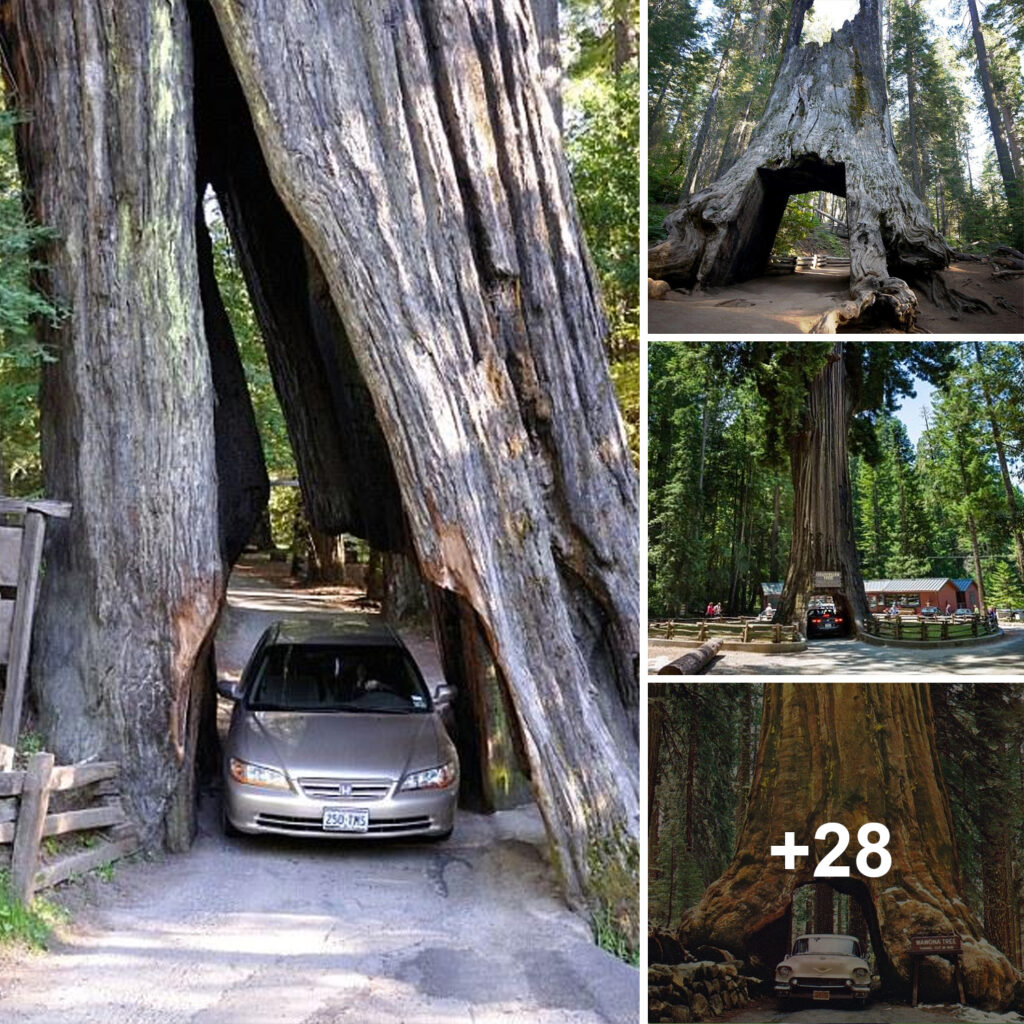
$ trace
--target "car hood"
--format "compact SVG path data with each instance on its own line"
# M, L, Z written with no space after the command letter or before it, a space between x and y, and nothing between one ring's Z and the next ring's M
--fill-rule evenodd
M252 711L242 714L230 738L229 755L283 769L294 777L322 775L398 779L408 771L432 767L453 757L454 753L435 714L388 714L333 712L318 713Z
M822 976L848 976L858 967L867 968L866 962L858 957L821 954L798 954L785 959L783 963L791 968L796 975L809 977Z

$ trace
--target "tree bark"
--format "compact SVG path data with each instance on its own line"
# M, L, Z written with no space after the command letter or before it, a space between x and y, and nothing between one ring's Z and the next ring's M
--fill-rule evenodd
M534 20L518 0L477 0L462 6L352 0L341 17L327 17L322 5L218 0L211 5L228 49L223 60L202 5L76 0L72 6L21 1L3 6L7 59L31 117L19 138L38 219L57 228L48 256L57 295L74 311L62 330L47 329L62 358L48 373L43 408L47 485L82 513L57 541L47 577L37 677L51 700L50 724L63 749L123 757L137 817L155 833L182 769L191 673L224 591L218 540L212 385L200 314L194 235L196 183L214 184L260 317L314 526L334 533L351 523L383 549L411 552L424 578L466 601L504 681L568 897L574 905L608 912L634 941L638 924L638 489L601 343L606 331L550 104L543 95ZM191 96L193 45L202 169L196 174ZM242 107L217 107L238 74Z
M789 447L794 494L793 533L786 577L775 621L805 623L809 598L817 594L831 594L846 611L859 632L870 614L854 540L853 502L846 445L854 406L849 393L843 343L837 343L827 363L811 383L802 428L791 437ZM815 577L818 573L838 574L838 583L824 583Z
M685 946L714 945L728 950L768 975L786 950L792 899L797 887L813 882L814 865L835 842L814 842L815 829L828 820L842 823L851 832L852 847L838 862L850 866L850 877L833 879L834 889L850 894L867 918L883 984L907 992L911 975L910 936L916 933L958 933L962 938L966 994L973 1004L992 1011L1005 1011L1013 998L1016 974L1004 955L985 939L981 926L962 899L952 815L940 771L927 684L766 684L760 744L749 809L731 865L683 920L678 936ZM876 878L861 875L854 863L857 831L868 822L882 822L889 828L893 871ZM797 859L795 869L786 871L782 857L769 857L770 848L795 827L797 841L812 846L812 856ZM921 997L937 999L949 994L926 975L922 980Z
M90 0L62 3L17 1L0 8L5 69L28 119L17 128L18 155L35 219L55 230L43 253L49 294L71 314L59 324L40 323L39 337L58 357L44 368L41 392L41 444L47 493L74 502L74 516L48 531L47 562L35 632L33 679L46 742L62 761L102 757L122 762L121 791L147 840L182 846L190 839L190 823L171 813L175 792L193 786L194 673L225 588L219 538L213 380L204 332L195 237L196 178L192 126L192 70L184 2L123 5Z
M633 869L638 827L636 711L637 585L635 481L600 342L605 330L578 228L551 108L540 93L534 26L519 4L495 0L453 10L432 5L354 4L355 17L318 21L306 7L216 1L213 6L250 110L274 186L321 266L388 445L419 565L426 579L464 595L480 617L522 724L535 790L574 901L636 904ZM309 102L310 68L323 104Z
M666 218L667 239L649 251L649 275L681 286L702 288L743 281L764 272L790 194L823 189L846 197L851 257L850 300L821 317L814 330L831 333L841 325L871 320L912 328L917 314L917 298L901 275L925 279L948 264L948 248L929 222L926 209L901 175L890 125L882 55L880 0L862 0L859 14L824 44L799 45L802 22L810 0L796 0L778 78L748 151L721 177L691 198Z

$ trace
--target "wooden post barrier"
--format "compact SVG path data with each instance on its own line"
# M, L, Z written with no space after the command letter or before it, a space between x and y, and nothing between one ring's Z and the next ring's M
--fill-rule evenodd
M30 902L34 892L37 860L50 798L50 782L54 761L53 754L44 752L32 755L24 777L11 861L11 883L14 896L26 905Z

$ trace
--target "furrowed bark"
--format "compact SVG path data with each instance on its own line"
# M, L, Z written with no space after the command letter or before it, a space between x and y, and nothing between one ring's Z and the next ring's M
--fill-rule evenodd
M732 864L684 918L678 937L689 949L704 944L722 947L745 959L754 971L768 975L787 949L793 893L801 886L815 882L812 870L835 841L813 841L817 827L827 821L843 822L854 838L839 864L850 866L850 877L832 879L834 889L850 894L866 921L884 985L908 993L912 967L910 940L914 933L958 933L962 938L966 993L972 1004L996 1012L1009 1008L1018 976L1005 956L986 939L980 924L962 900L952 816L939 765L928 686L921 684L769 684L765 688L760 745L748 809ZM856 832L867 822L884 822L889 829L893 871L876 878L861 875L855 864ZM812 856L797 859L795 870L785 870L782 858L765 856L772 845L780 842L787 829L812 847ZM929 960L922 973L921 998L936 999L949 996L948 977Z
M859 631L870 614L854 540L852 485L850 481L847 442L853 410L842 343L837 343L828 362L811 383L803 428L790 439L790 461L794 492L792 544L786 577L775 620L805 624L809 600L818 593L836 597ZM824 585L815 580L816 573L839 573L839 585Z
M35 218L56 232L41 254L49 269L45 287L70 314L57 326L40 324L40 337L58 356L44 368L41 396L42 455L47 493L74 502L74 517L48 531L47 562L36 629L33 680L47 742L62 762L100 755L122 762L122 792L148 839L161 839L172 794L192 778L190 695L196 662L221 600L224 582L219 548L213 388L203 329L194 238L195 191L188 22L182 0L152 5L80 0L64 3L15 0L0 10L8 85L29 118L17 131L18 154Z
M421 571L430 582L463 595L478 616L519 718L535 791L573 902L610 906L625 919L635 912L634 863L638 828L636 712L637 585L635 481L600 344L604 329L549 105L542 95L532 20L520 4L477 1L454 10L445 5L353 3L351 17L319 20L300 7L221 0L213 5L250 109L275 188L320 264L385 436Z
M743 281L763 273L790 194L822 189L846 197L851 257L850 301L822 317L814 330L827 333L851 323L892 323L912 330L917 313L917 299L904 277L925 279L948 264L948 248L929 222L927 210L904 179L899 167L890 124L881 46L880 0L862 0L859 14L824 44L798 45L804 16L811 5L809 0L795 1L785 51L767 108L747 151L720 178L685 202L664 221L669 238L649 251L649 276L680 286L701 288Z

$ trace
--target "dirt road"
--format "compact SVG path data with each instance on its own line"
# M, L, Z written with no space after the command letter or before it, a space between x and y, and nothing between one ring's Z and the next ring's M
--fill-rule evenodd
M0 976L0 1020L5 1024L407 1024L475 1024L522 1021L531 1024L630 1024L638 1019L638 972L594 946L587 925L564 906L557 892L538 815L533 807L491 816L460 814L452 839L445 844L323 843L270 839L227 840L219 833L217 795L209 794L202 807L200 836L189 854L117 867L112 883L90 882L73 925L47 955L18 957ZM218 638L218 657L227 670L236 669L269 619L332 602L272 589L252 580L232 589L231 607ZM439 674L428 643L414 645L429 677Z
M990 1014L959 1005L923 1005L913 1008L905 1004L895 1004L875 999L864 1009L848 1008L828 1008L809 1006L782 1013L774 1009L774 1001L764 1001L757 1006L734 1012L719 1019L730 1024L870 1024L942 1024L946 1022L960 1022L964 1024L1009 1024L1014 1021L1024 1021L1022 1017L1012 1013L1004 1015Z

